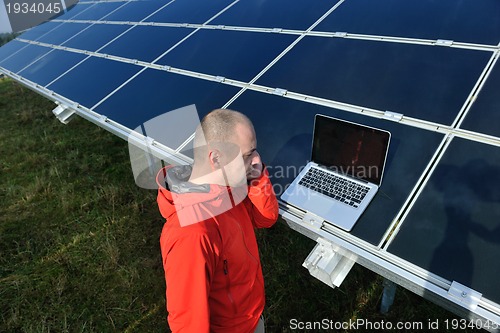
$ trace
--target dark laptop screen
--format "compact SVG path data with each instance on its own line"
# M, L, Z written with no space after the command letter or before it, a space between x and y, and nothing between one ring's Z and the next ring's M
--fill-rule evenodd
M316 115L315 121L312 152L312 161L324 166L331 170L373 183L380 185L384 167L390 136L389 132L376 129L320 115Z

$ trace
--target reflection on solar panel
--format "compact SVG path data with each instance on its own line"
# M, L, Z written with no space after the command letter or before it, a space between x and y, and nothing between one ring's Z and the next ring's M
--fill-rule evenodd
M350 234L335 229L330 232L363 248L384 253L388 261L403 262L417 277L433 279L445 285L455 281L484 295L479 303L465 306L479 315L500 322L500 296L496 281L500 268L496 261L500 253L500 187L498 181L500 162L500 95L497 90L500 83L499 55L500 51L500 2L493 0L469 1L397 0L350 0L328 1L179 0L153 1L81 2L65 14L28 31L0 49L0 71L58 103L70 113L74 112L124 138L136 127L168 111L195 104L201 117L213 108L230 107L246 113L255 123L261 155L268 164L278 195L309 160L313 115L320 113L388 130L393 134L384 182L376 198ZM188 132L182 140L154 143L166 153L175 153L190 142L192 133Z

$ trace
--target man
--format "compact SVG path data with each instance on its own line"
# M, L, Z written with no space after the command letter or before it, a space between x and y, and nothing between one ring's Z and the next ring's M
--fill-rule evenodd
M205 116L195 134L193 166L166 167L158 173L157 182L159 186L158 203L162 215L166 220L160 240L166 283L166 294L169 326L173 332L191 332L195 333L212 332L251 333L263 330L262 314L265 301L263 277L254 228L270 228L278 219L278 205L268 174L257 151L257 143L252 122L244 115L233 110L217 109Z

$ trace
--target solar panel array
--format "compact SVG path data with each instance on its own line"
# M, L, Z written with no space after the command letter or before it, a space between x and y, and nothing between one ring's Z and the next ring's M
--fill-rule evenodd
M490 301L500 304L500 292L495 281L500 272L496 259L500 254L500 111L500 64L500 2L493 0L407 0L342 0L338 1L238 0L179 0L80 2L65 14L28 31L0 49L0 71L121 136L149 120L168 111L195 104L201 117L214 108L229 107L246 113L255 123L261 153L271 172L276 191L280 194L309 159L314 114L320 113L388 130L392 138L383 184L378 195L350 234L367 246L383 249L430 273L449 281L457 281L479 291ZM166 148L176 152L189 145L192 132L187 132L185 138Z

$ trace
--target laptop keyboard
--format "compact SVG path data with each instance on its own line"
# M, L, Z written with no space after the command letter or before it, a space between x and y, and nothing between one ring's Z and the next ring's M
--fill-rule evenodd
M368 187L335 175L320 169L310 168L303 178L299 181L299 185L305 186L310 189L328 196L338 201L353 207L357 208L368 192L370 188Z

